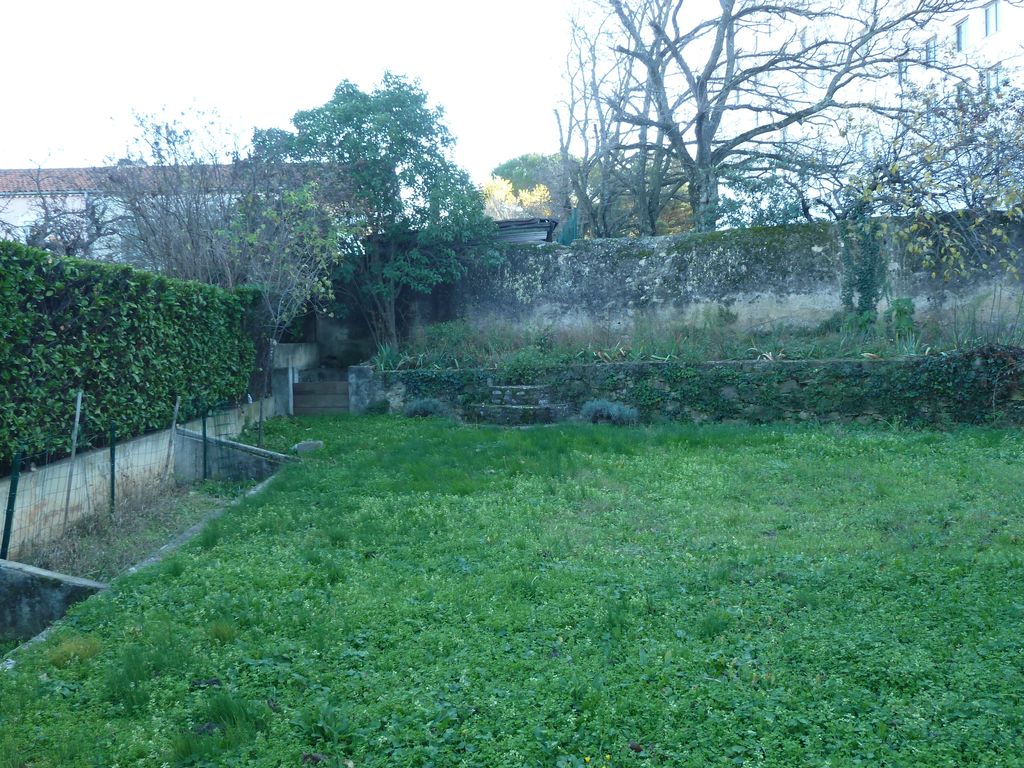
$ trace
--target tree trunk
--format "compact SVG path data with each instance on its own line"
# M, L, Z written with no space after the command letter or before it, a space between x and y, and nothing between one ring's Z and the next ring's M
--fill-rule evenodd
M717 173L712 169L704 169L698 168L693 171L689 184L689 193L691 206L693 213L694 230L698 232L711 232L716 230L719 213L719 179Z

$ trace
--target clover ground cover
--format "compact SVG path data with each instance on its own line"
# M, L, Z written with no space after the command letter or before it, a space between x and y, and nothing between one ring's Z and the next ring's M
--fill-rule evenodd
M326 440L325 450L284 471L263 494L240 504L167 562L115 583L110 592L77 607L47 641L17 653L15 669L0 673L0 766L180 765L535 766L620 765L1012 765L1024 749L1024 517L1023 439L1014 431L967 430L948 434L904 431L729 427L620 429L579 425L512 431L382 417L358 419L298 419L269 425L269 439L280 448L307 436Z

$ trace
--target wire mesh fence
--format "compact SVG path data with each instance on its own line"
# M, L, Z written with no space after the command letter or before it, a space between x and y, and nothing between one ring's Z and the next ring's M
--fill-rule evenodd
M112 515L160 495L170 485L181 480L206 479L217 463L218 438L237 436L246 422L245 414L235 407L189 403L189 411L201 416L185 424L178 422L178 412L184 412L179 398L167 423L142 436L131 436L115 421L99 424L82 406L81 393L76 393L75 416L63 435L44 435L41 444L64 447L59 449L31 452L14 445L6 477L0 477L0 502L3 512L0 522L0 559L15 559L30 548L59 538L80 520L101 515ZM194 438L183 455L175 446L182 433ZM32 435L34 444L40 444L39 435Z

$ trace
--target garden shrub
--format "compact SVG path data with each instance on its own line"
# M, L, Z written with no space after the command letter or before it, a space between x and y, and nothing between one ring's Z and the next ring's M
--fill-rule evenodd
M387 415L390 411L390 402L386 399L377 399L368 404L364 411L365 415Z
M883 317L887 328L892 335L906 335L914 332L914 320L915 306L912 298L900 297L892 300Z
M406 405L403 412L406 417L441 417L448 416L449 412L447 406L437 399L431 398L425 398L412 401Z
M529 382L546 370L555 367L556 363L551 356L535 346L520 349L509 355L499 366L499 372L506 381L511 384L524 384Z
M10 462L14 452L66 451L74 415L74 393L83 390L83 430L86 435L106 434L112 421L121 439L169 425L176 397L182 397L181 420L197 416L201 408L243 396L253 363L253 345L242 329L243 309L237 296L214 286L162 277L125 266L56 256L7 241L0 243L0 467Z
M618 402L603 400L590 400L584 404L581 410L581 416L584 420L594 423L609 423L617 425L632 425L638 421L638 409Z

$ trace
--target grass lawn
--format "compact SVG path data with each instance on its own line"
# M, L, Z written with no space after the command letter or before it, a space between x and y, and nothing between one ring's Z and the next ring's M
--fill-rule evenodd
M974 430L951 433L780 427L662 427L632 430L576 425L512 431L385 418L300 419L268 425L271 447L324 438L327 449L284 471L265 493L242 503L166 563L115 583L111 591L78 607L48 641L17 653L15 669L0 673L0 766L592 766L1004 766L1024 764L1024 439L1018 432Z

